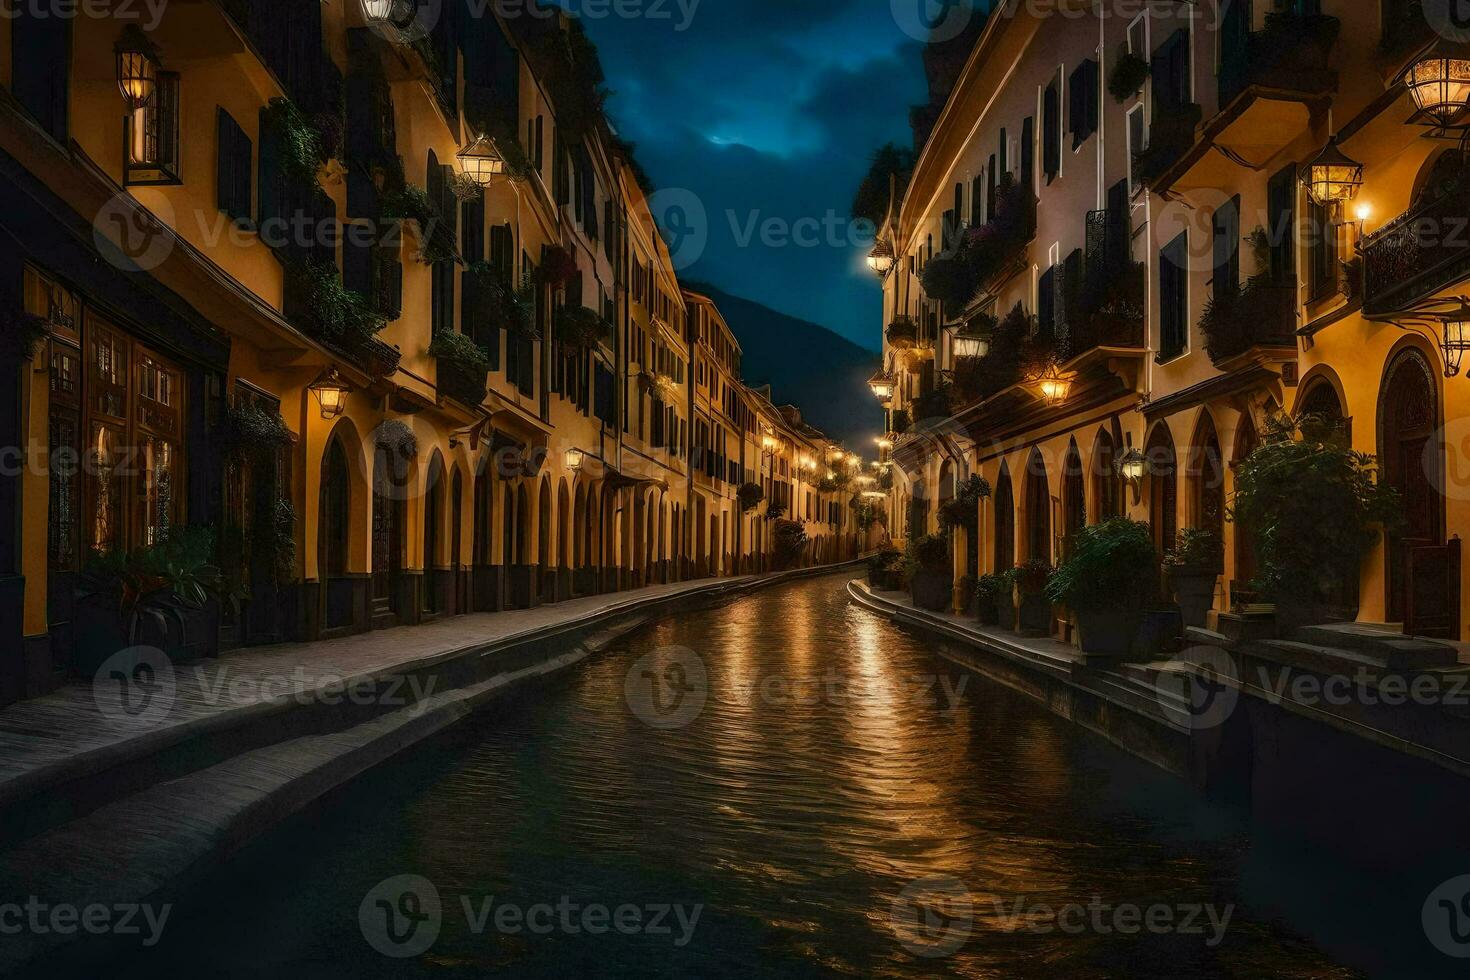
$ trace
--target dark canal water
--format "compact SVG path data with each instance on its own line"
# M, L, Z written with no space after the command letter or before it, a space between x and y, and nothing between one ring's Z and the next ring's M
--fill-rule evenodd
M792 584L640 631L614 650L511 701L496 702L453 734L374 773L251 848L176 909L160 946L109 966L109 973L153 977L579 976L778 977L856 976L1079 977L1345 977L1326 956L1270 919L1269 900L1247 900L1242 868L1251 843L1231 822L1202 807L1187 786L1062 721L1019 694L951 666L921 640L848 603L841 577ZM369 943L413 942L433 940L418 956L390 959Z

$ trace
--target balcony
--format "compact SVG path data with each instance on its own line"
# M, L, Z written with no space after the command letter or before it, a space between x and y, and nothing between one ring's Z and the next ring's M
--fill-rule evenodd
M1295 353L1296 343L1298 290L1295 278L1276 281L1267 276L1256 276L1241 287L1209 300L1199 324L1207 352L1217 367L1230 371L1250 354L1270 349L1290 348Z
M1308 16L1284 14L1267 14L1265 30L1240 34L1222 33L1221 65L1218 78L1219 104L1222 110L1253 89L1260 98L1300 101L1328 97L1337 87L1337 73L1328 65L1341 28L1338 18L1323 15Z
M1167 178L1170 172L1195 145L1196 130L1203 116L1202 107L1194 102L1177 106L1158 106L1150 127L1147 147L1134 157L1135 181L1160 189L1168 185Z
M900 350L913 349L917 345L918 331L917 322L911 317L902 315L895 318L888 326L885 332L886 339L890 347Z
M1470 276L1470 236L1466 232L1466 216L1470 211L1470 188L1461 187L1416 206L1364 240L1360 247L1364 268L1364 314L1370 316L1383 316L1403 311Z
M485 399L487 388L486 374L466 370L455 363L445 358L439 358L438 362L437 377L437 386L440 391L469 407L479 406Z

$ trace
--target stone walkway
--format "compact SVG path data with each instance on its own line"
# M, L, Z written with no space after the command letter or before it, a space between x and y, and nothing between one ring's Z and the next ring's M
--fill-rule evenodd
M342 638L250 648L229 652L219 659L183 664L156 680L156 690L171 697L171 704L141 705L136 689L125 706L121 683L72 683L50 694L0 708L0 804L34 790L38 778L67 780L105 767L117 759L163 747L202 730L228 723L231 714L319 695L339 695L344 687L512 643L524 638L627 611L631 615L657 602L698 593L723 594L769 580L774 576L701 579L570 600L533 609L456 616L421 625L392 628Z

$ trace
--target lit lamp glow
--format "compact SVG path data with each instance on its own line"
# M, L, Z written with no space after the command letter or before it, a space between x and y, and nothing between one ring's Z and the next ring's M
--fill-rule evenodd
M1365 224L1372 217L1372 207L1367 201L1359 201L1354 210L1356 220L1361 224Z
M955 358L983 358L989 353L989 336L969 331L956 330L952 335L952 350Z
M1442 42L1424 57L1410 64L1398 78L1408 89L1418 109L1435 120L1441 126L1448 126L1470 103L1470 59L1457 56L1446 42Z
M868 383L875 396L881 401L886 402L892 398L895 386L892 378L885 374L879 373L870 378Z
M129 110L134 111L149 104L154 97L157 85L158 65L157 51L136 25L128 25L115 45L115 49L118 83Z
M867 259L868 267L880 277L885 277L892 268L895 260L894 252L891 244L885 240L878 240L875 244Z
M876 490L863 491L863 497L870 499L883 499L887 496L884 492Z
M487 136L479 135L455 156L462 171L480 187L488 187L496 177L505 174L505 160Z
M411 0L361 0L365 20L371 25L396 26L406 21L413 13L413 5Z
M1333 137L1318 157L1304 170L1302 179L1311 198L1320 206L1328 207L1354 201L1363 183L1363 165L1345 155L1339 147L1337 137Z
M1135 505L1141 498L1141 488L1143 480L1147 473L1148 465L1147 457L1140 451L1130 445L1129 449L1117 462L1117 472L1133 490Z
M889 439L885 437L879 437L874 441L880 450L887 450L892 448L893 442Z
M331 367L308 387L319 403L321 417L327 421L340 416L345 409L346 399L351 390L342 380L335 367Z
M762 436L762 448L767 453L774 453L777 445L775 438L770 433Z
M1456 377L1460 372L1465 351L1470 349L1470 301L1461 300L1459 309L1443 314L1443 338L1441 345L1444 361L1444 372L1446 377Z
M1047 368L1035 383L1042 398L1050 405L1056 406L1064 402L1069 394L1073 379L1061 374L1053 364Z
M583 464L585 456L584 452L578 448L573 447L566 450L564 456L565 465L567 469L574 471L580 470Z

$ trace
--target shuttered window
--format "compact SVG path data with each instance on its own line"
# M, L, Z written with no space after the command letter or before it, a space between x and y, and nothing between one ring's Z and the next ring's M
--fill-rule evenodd
M1294 164L1286 167L1271 178L1268 185L1268 224L1267 229L1270 245L1270 271L1274 283L1284 285L1294 279L1296 271L1295 254L1297 171Z
M1217 209L1212 219L1213 249L1213 296L1217 302L1236 291L1240 281L1240 261L1239 196Z
M1160 325L1159 360L1169 360L1183 352L1187 343L1188 329L1188 298L1187 281L1188 259L1188 232L1177 237L1161 250L1159 260L1160 294Z
M11 93L50 137L64 142L68 135L68 107L71 54L71 19L35 9L31 5L13 4L7 16L11 18Z
M167 185L180 183L179 172L180 80L176 72L158 72L154 97L148 104L135 110L124 118L125 185Z
M243 128L221 107L218 111L217 142L217 205L222 212L239 223L249 223L252 218L253 145Z
M1054 181L1061 171L1061 132L1062 124L1060 102L1059 82L1053 81L1045 90L1043 98L1043 160L1044 170L1048 183Z
M1028 117L1023 123L1020 168L1020 184L1029 191L1035 189L1035 122L1034 117Z
M1153 56L1151 70L1154 95L1156 107L1163 112L1177 111L1191 101L1191 91L1189 33L1188 29L1180 29L1170 36Z
M1100 67L1097 61L1088 58L1072 72L1069 81L1069 102L1070 126L1073 137L1073 150L1078 148L1099 129Z

